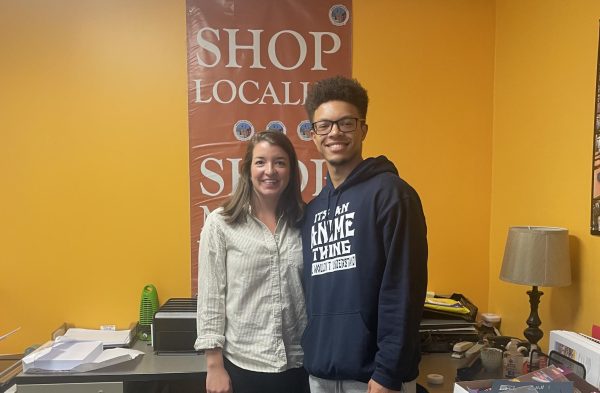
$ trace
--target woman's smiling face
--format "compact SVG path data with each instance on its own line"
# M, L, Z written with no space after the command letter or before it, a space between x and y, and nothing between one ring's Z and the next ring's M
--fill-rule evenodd
M255 195L264 199L273 199L278 200L281 195L288 185L290 178L290 164L288 154L280 147L263 141L255 145L253 151L250 176Z

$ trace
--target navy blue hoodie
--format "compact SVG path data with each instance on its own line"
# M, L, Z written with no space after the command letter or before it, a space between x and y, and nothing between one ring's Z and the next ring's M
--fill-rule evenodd
M427 285L427 253L426 224L419 196L413 188L400 178L394 165L384 156L363 160L338 188L334 188L329 179L320 194L308 204L302 231L304 263L304 278L308 323L302 341L305 367L310 374L323 379L348 379L368 382L371 378L389 389L400 390L403 383L417 378L420 358L420 341L418 332Z

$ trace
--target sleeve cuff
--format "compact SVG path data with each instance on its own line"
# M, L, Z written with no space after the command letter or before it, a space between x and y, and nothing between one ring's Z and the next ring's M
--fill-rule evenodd
M378 383L384 387L388 389L400 391L402 388L402 381L396 381L391 378L388 376L380 372L376 369L371 378Z
M210 349L217 348L223 348L225 340L225 337L221 335L205 335L203 336L199 336L196 340L194 346L195 350L199 351L200 350Z

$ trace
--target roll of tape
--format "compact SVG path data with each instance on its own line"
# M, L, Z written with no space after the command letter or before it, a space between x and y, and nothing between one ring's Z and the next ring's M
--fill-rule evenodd
M443 384L444 380L444 378L442 375L438 374L428 374L427 377L427 382L431 384L438 385Z

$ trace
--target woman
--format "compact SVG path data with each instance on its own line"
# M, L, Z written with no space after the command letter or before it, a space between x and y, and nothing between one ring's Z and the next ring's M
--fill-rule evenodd
M242 164L239 182L232 196L225 204L208 215L201 233L199 258L197 338L194 348L205 351L207 366L206 391L210 393L291 392L306 392L308 388L307 375L302 367L303 354L300 345L300 338L306 324L305 308L301 282L302 268L301 238L298 226L304 207L300 192L300 176L296 154L290 140L280 132L266 131L254 135L249 142Z

